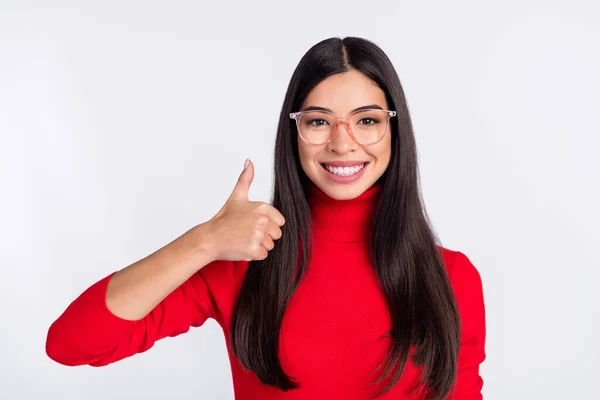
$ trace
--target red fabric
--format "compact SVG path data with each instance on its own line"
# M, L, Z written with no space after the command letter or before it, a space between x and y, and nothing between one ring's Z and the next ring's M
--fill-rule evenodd
M285 392L262 384L254 374L243 369L231 352L229 335L225 335L231 364L236 400L315 399L367 399L369 394L366 389L375 368L383 358L389 346L389 339L380 339L390 328L389 313L368 258L369 234L372 214L381 186L374 186L354 200L335 201L312 185L310 201L314 221L313 238L313 257L304 278L287 307L280 336L280 358L284 371L300 383L300 389ZM103 366L149 349L160 339L185 333L192 327L199 327L209 318L215 319L225 332L229 332L233 306L247 267L247 262L216 261L203 268L172 293L147 316L139 321L122 320L110 312L105 305L106 286L112 274L97 282L80 295L50 327L46 345L47 354L54 360L65 365L82 365ZM476 268L462 252L440 248L456 295L462 322L457 385L452 400L482 400L483 381L479 373L479 365L485 358L485 313L481 278ZM399 383L381 399L413 399L407 391L419 376L420 370L409 361Z

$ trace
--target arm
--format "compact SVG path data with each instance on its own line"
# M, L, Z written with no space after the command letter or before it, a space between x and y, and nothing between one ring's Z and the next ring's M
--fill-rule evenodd
M450 275L456 298L461 318L461 336L458 363L458 375L454 393L448 398L454 400L483 400L482 392L483 380L479 373L480 365L486 358L485 347L486 332L485 319L485 309L482 282L479 272L467 257L462 252L456 252L451 262Z
M100 280L83 292L49 328L45 349L49 357L62 364L71 366L86 364L96 366L105 365L147 350L158 340L168 336L175 336L188 331L191 326L199 326L213 315L209 291L200 269L212 261L211 249L203 246L205 233L203 225L199 225L174 241L147 257L127 267Z
M284 216L268 203L249 201L248 192L254 173L253 164L248 161L230 197L218 213L209 221L193 228L169 244L143 259L97 282L81 294L50 327L47 337L46 352L51 359L66 365L105 365L147 350L159 339L187 332L191 326L199 326L215 314L211 294L201 271L209 263L220 269L234 261L264 259L282 233L280 228L284 223Z

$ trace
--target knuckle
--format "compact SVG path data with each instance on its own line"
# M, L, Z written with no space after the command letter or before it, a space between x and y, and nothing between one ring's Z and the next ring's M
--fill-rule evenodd
M258 259L262 259L265 252L265 251L261 246L257 247L253 254L254 258Z
M254 243L250 246L249 252L248 252L252 259L256 258L260 253L260 247L262 247L258 244Z
M256 222L257 226L258 226L262 228L266 227L268 225L269 221L268 217L264 215L259 215Z
M265 235L264 231L261 229L254 229L253 232L253 237L255 244L256 242L260 243L260 241L262 241Z
M271 207L269 204L263 202L258 205L258 210L263 213L265 213L269 211Z

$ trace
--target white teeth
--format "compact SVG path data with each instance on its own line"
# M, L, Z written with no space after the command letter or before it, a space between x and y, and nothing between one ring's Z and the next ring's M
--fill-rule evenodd
M339 176L350 176L355 174L361 170L365 165L365 163L354 166L348 167L337 167L326 165L325 165L327 170L332 173Z

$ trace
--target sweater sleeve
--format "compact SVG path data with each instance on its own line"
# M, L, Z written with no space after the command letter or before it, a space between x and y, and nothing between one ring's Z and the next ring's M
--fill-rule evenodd
M482 282L479 272L465 254L459 252L455 252L450 270L450 277L458 305L461 322L461 335L458 362L458 374L454 392L448 399L457 400L482 400L483 379L480 375L480 364L486 359L485 346L486 332L485 311Z
M201 272L197 272L179 287L171 293L144 318L136 321L123 319L115 315L107 308L105 299L108 283L114 272L91 286L72 302L63 313L49 328L46 343L46 353L53 360L64 365L73 366L80 365L103 366L150 349L155 342L168 336L172 337L186 332L192 327L198 327L214 315L214 309L207 284Z

